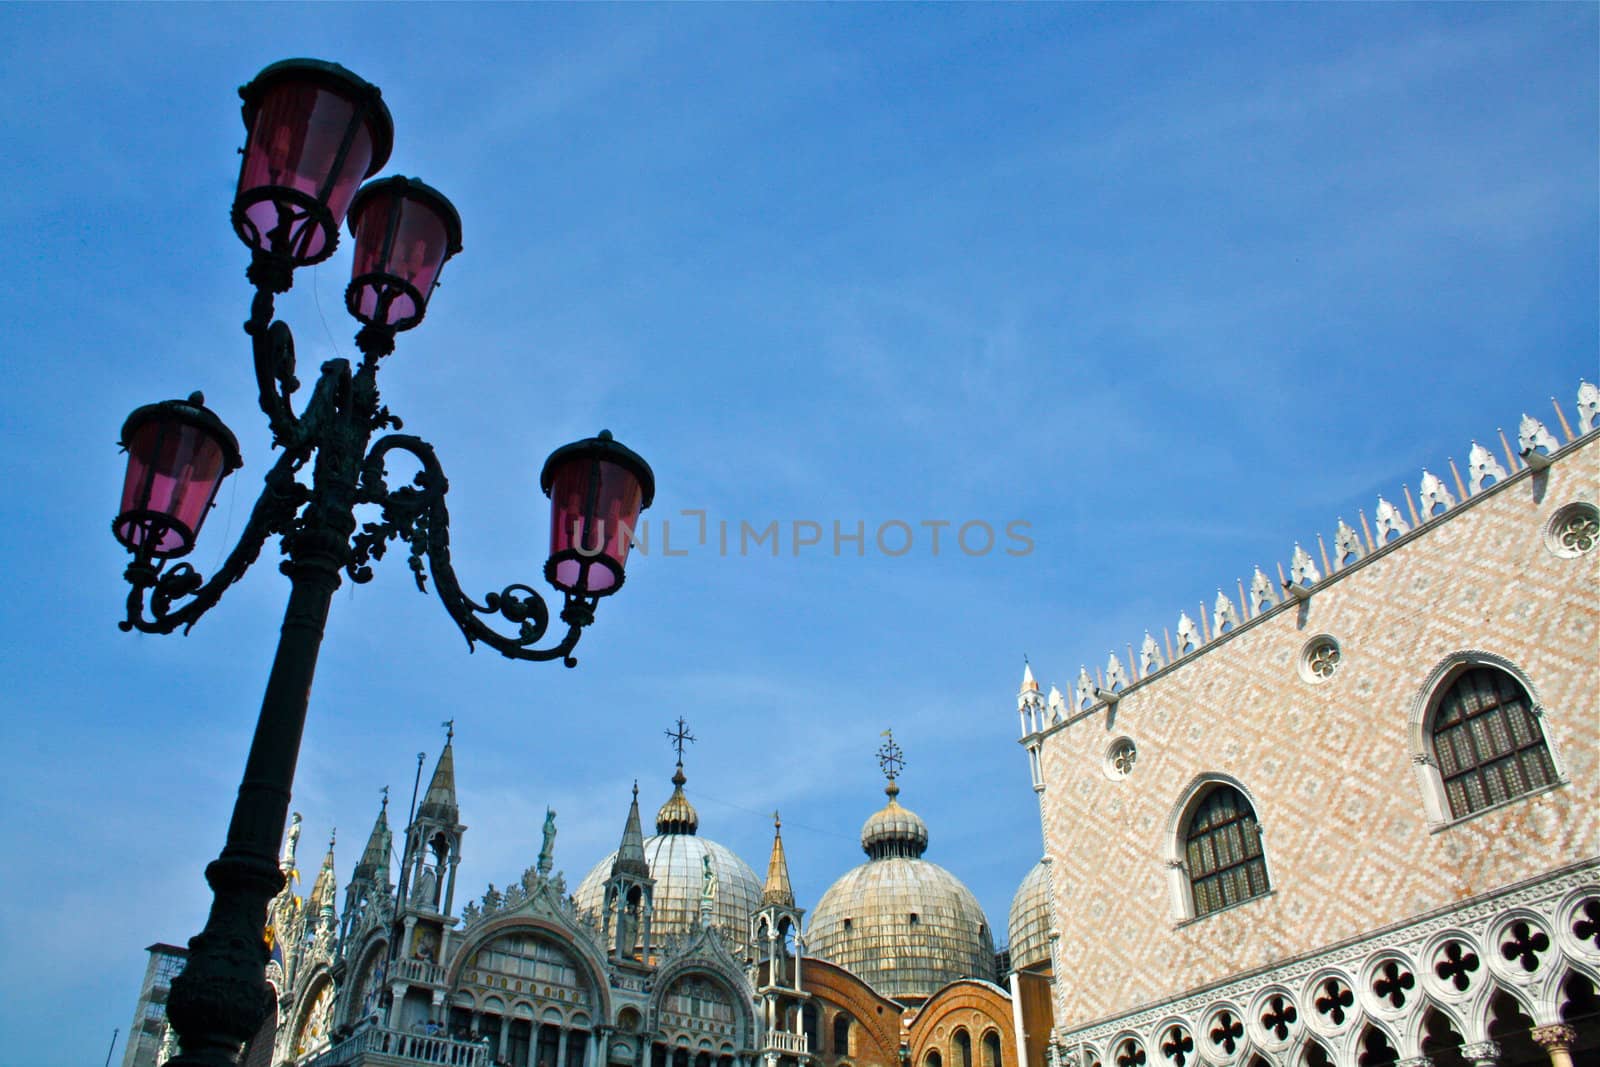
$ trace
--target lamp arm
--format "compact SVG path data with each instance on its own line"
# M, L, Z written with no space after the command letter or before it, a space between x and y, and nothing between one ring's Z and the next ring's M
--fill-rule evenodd
M305 457L304 451L286 451L266 474L264 491L258 498L237 543L215 575L207 582L189 563L181 563L163 573L163 563L141 553L128 567L124 575L132 586L127 601L127 618L117 624L121 630L166 634L181 627L187 632L255 562L268 536L287 531L296 512L309 496L309 490L294 478ZM173 602L190 598L175 607Z
M303 443L303 432L293 411L290 399L300 384L295 375L295 356L292 332L285 322L273 320L274 294L289 289L290 272L280 263L257 252L247 273L256 288L249 319L244 323L244 330L251 337L260 408L267 415L273 434L273 445L289 449Z
M364 524L354 537L347 573L357 584L372 580L371 560L382 558L389 540L404 539L410 547L409 563L419 590L426 592L423 559L434 582L434 590L472 649L479 640L510 658L537 661L561 659L568 668L577 665L572 654L584 627L592 623L596 599L566 595L559 617L569 628L557 644L543 648L534 647L550 627L550 610L541 594L526 583L510 583L500 593L487 592L481 605L464 594L451 563L446 496L449 485L432 446L414 435L389 434L374 443L363 464L358 502L380 505L383 521ZM409 453L422 466L410 485L390 491L385 480L384 456L396 449ZM518 627L514 635L502 634L477 617L498 615Z
M289 399L301 384L295 376L295 358L292 332L286 323L279 320L262 329L248 330L251 334L260 407L267 416L273 435L273 445L289 448L301 440L301 429Z

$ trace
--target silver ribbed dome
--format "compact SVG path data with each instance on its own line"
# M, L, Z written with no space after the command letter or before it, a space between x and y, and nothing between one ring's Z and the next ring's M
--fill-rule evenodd
M807 939L811 953L850 970L883 996L914 1000L928 997L945 984L961 978L994 979L994 942L981 908L973 894L949 871L920 857L929 839L924 821L897 803L898 789L891 780L888 805L868 819L862 830L862 846L871 859L843 875L825 892L810 919Z
M712 908L712 924L728 932L742 949L747 945L750 916L760 907L763 886L751 867L720 843L697 836L698 817L683 792L684 781L681 764L673 778L674 792L657 814L657 834L643 840L643 852L655 885L653 897L652 939L659 944L666 937L683 937L698 925L706 856L718 881ZM606 888L618 853L613 852L589 871L573 895L579 913L591 912L598 916L603 912Z
M1051 927L1051 905L1049 897L1048 868L1042 859L1027 874L1018 888L1010 907L1008 925L1011 966L1015 970L1024 970L1050 962L1049 936Z

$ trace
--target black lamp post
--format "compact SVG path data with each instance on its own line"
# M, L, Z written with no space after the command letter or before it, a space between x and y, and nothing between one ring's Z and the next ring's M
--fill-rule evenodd
M281 453L237 543L217 574L206 580L187 563L167 564L190 551L224 477L241 464L237 441L199 395L137 408L122 428L129 466L114 534L135 556L125 574L132 587L122 628L160 634L191 627L252 564L269 536L280 536L291 593L225 846L205 872L215 898L204 930L190 941L189 964L173 983L166 1013L181 1043L174 1065L233 1065L271 1008L264 929L267 904L284 886L277 861L314 670L332 595L345 573L358 584L372 579L371 565L396 538L406 542L416 583L426 590L426 576L470 646L480 640L509 657L576 665L572 653L599 600L622 587L631 531L655 492L651 468L607 433L560 448L545 463L539 483L552 502L552 543L545 576L563 595L564 636L547 647L536 647L549 628L550 612L539 592L519 582L476 602L463 593L450 563L445 477L431 446L416 436L377 432L402 425L380 402L375 377L380 359L393 351L395 334L420 324L444 263L462 248L460 219L447 198L415 179L392 177L356 188L387 162L393 126L377 89L335 64L298 59L272 64L240 91L248 136L232 217L234 229L253 252L247 276L257 289L245 330L252 339L260 402ZM356 247L346 306L363 325L355 340L363 356L356 370L343 358L326 362L300 414L290 401L297 388L292 336L286 324L272 320L274 294L289 290L294 269L330 257L346 214ZM410 485L389 489L384 459L398 449L421 466ZM357 525L356 506L376 505L381 520ZM491 628L482 618L498 615L512 625L509 635Z

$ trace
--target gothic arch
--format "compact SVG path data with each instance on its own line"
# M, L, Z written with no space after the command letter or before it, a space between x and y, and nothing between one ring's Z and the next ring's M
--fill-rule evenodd
M1494 1000L1502 994L1512 1000L1523 1014L1537 1021L1539 1017L1536 1008L1529 998L1527 991L1519 989L1496 977L1492 977L1487 981L1480 997L1475 1004L1471 1021L1473 1027L1471 1039L1475 1041L1489 1040L1489 1028L1494 1020Z
M1557 784L1567 779L1539 691L1531 678L1512 660L1493 652L1477 649L1466 649L1451 653L1438 662L1413 696L1407 721L1407 742L1428 821L1438 826L1476 813L1453 814L1445 792L1444 782L1434 754L1432 732L1434 713L1440 701L1459 676L1476 668L1490 668L1505 672L1527 692L1534 717L1553 767Z
M1400 1032L1400 1041L1396 1045L1402 1058L1423 1056L1422 1047L1426 1037L1426 1022L1429 1014L1438 1014L1467 1043L1471 1032L1461 1005L1451 1006L1427 991L1416 998L1413 1009L1395 1023Z
M523 913L501 917L473 928L454 950L446 972L446 986L453 992L460 989L462 973L466 967L466 962L488 943L505 934L517 932L533 932L556 942L568 951L579 966L596 1002L591 1006L596 1018L611 1019L612 1008L607 972L604 963L583 940L562 925L537 916Z
M1331 1064L1336 1062L1334 1052L1326 1040L1307 1033L1302 1033L1301 1037L1286 1051L1282 1062L1298 1067L1312 1067L1320 1062Z
M1270 894L1275 883L1267 833L1259 799L1242 781L1232 775L1220 772L1202 772L1195 775L1179 794L1177 802L1170 809L1162 841L1162 859L1168 871L1169 893L1175 918L1182 923L1197 918L1190 875L1187 869L1187 831L1191 820L1205 798L1217 787L1228 787L1237 791L1249 804L1254 814L1268 889L1261 896Z

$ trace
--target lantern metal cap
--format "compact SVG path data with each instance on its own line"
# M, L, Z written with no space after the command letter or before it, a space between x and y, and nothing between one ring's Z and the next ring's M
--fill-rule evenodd
M215 413L205 406L203 393L195 391L185 400L168 400L142 406L134 410L126 419L121 432L120 446L125 450L138 428L145 423L160 418L175 418L199 427L211 434L219 441L224 451L227 466L225 474L242 467L242 455L235 435Z
M390 193L428 201L438 211L446 226L448 245L445 258L449 259L462 251L462 226L458 211L447 197L434 188L417 178L396 175L368 182L357 191L346 217L347 229L353 238L364 202L374 196Z
M598 453L599 457L629 469L639 480L642 494L641 509L647 508L652 504L655 488L653 472L647 462L635 452L615 440L610 431L602 429L597 436L568 444L555 450L544 463L540 478L540 486L546 497L550 495L558 468L576 455L583 453Z
M392 151L394 131L392 115L382 98L380 89L337 63L306 58L290 58L273 63L261 70L251 82L239 88L238 93L243 101L242 114L247 131L253 129L255 118L266 90L277 82L291 78L319 83L365 101L373 118L373 156L365 176L370 177L386 164Z

